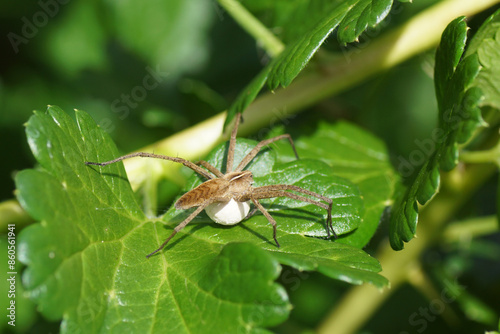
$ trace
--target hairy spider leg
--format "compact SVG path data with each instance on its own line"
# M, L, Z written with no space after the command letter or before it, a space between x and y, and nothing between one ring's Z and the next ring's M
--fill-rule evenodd
M272 217L266 209L262 206L258 200L252 197L251 198L251 199L254 204L263 214L267 219L269 222L273 227L273 238L276 243L277 247L280 248L280 245L278 241L276 236L277 230L277 224L273 217Z
M254 207L256 208L254 208L249 212L245 218L245 220L249 218L255 214L258 210L258 208Z
M257 187L253 189L253 193L252 195L254 199L262 199L278 197L287 197L298 200L313 204L317 206L327 210L327 219L326 224L328 237L330 237L330 230L333 235L335 239L338 237L336 233L333 228L331 215L333 202L330 198L324 196L302 188L292 185L269 185L267 186ZM318 198L328 203L328 205L324 203L314 200L308 198L303 196L288 192L285 190L289 190L298 192Z
M204 167L212 173L219 178L223 177L225 175L212 165L206 161L204 160L200 160L195 162L196 165L200 165Z
M235 172L241 172L252 160L259 152L263 147L281 139L288 139L291 145L295 155L298 160L299 158L295 146L291 137L289 134L284 134L268 139L264 140L258 143L243 159L240 163L235 170Z
M332 212L332 200L324 196L296 186L288 185L272 185L254 188L250 198L256 207L249 216L259 209L273 226L273 237L278 247L280 247L276 237L277 224L274 219L260 203L257 199L262 199L276 197L286 197L311 203L328 210L327 227L328 236L330 236L330 229L336 238L337 236L332 225L331 210ZM209 163L203 160L194 163L181 158L142 152L136 152L105 162L85 162L86 165L94 165L103 166L118 162L129 158L138 157L146 157L167 160L180 163L201 175L210 180L216 178L224 177L223 173ZM260 142L245 156L234 172L241 172L259 152L263 147L281 139L288 139L297 159L299 158L293 141L289 134L284 134ZM165 247L172 238L210 204L216 201L215 199L208 199L195 209L185 220L175 227L172 233L159 248L146 256L148 258L160 251ZM236 120L231 135L228 150L226 169L226 173L231 171L233 166L237 132L242 117L241 113L237 113ZM290 190L316 197L329 203L329 205L292 193L285 191ZM205 167L208 171L202 168L200 166Z
M192 212L186 219L176 226L170 236L161 244L159 248L154 251L146 256L148 258L160 251L165 247L172 238L190 222L202 211L210 204L214 202L213 200L207 200L207 201L198 207L197 207L195 211Z
M235 123L231 135L229 143L227 158L226 169L226 173L230 172L232 169L234 161L234 152L236 144L236 139L237 133L241 118L241 113L238 113L235 118ZM224 176L224 174L212 165L206 161L202 160L195 162L196 165L200 165L204 167L208 170L215 175L220 178Z
M238 129L242 115L241 113L238 113L235 118L235 122L231 135L229 143L227 159L226 170L225 172L228 173L233 170L234 154L236 143L236 138Z
M143 152L137 152L135 153L131 153L109 161L98 163L100 162L85 162L86 165L92 165L103 166L111 164L127 159L135 157L143 157L159 159L167 160L175 162L180 163L189 168L208 179L212 179L215 177L199 166L192 162L181 158L155 154L151 153Z

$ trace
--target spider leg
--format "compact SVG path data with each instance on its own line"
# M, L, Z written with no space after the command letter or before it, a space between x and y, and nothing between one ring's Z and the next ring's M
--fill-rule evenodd
M254 198L259 199L279 197L287 197L298 200L313 204L319 207L323 208L327 210L327 218L326 222L328 237L330 237L330 231L336 239L338 237L336 233L333 228L331 212L332 210L333 201L329 198L319 194L297 186L291 185L270 185L266 186L258 187L253 189L253 194ZM294 191L318 198L328 203L328 204L299 195L286 191L289 190Z
M204 167L216 176L219 177L219 178L224 176L225 175L216 168L206 161L202 160L201 160L199 161L193 162L197 165L200 165Z
M245 218L245 220L249 218L255 214L258 210L258 208L256 207L254 208L249 212Z
M145 257L149 258L156 253L162 250L175 235L181 230L190 222L204 209L213 201L207 201L207 202L201 205L194 211L183 221L178 225L176 226L170 236L154 251Z
M241 113L238 113L235 118L235 123L232 131L228 149L227 162L226 167L226 171L224 172L228 173L232 171L234 159L234 153L236 142L236 138L239 125L241 118Z
M269 222L273 227L273 238L276 243L277 247L280 248L280 245L276 237L277 224L273 217L269 214L269 213L258 201L258 200L252 197L251 199L254 204L255 204L256 208L261 211L268 220Z
M297 159L299 159L295 146L291 137L289 134L284 134L279 136L278 136L268 139L262 141L257 144L243 159L235 170L237 172L238 172L242 171L259 152L262 148L263 147L281 139L288 139L291 145Z
M175 162L180 163L189 168L208 179L213 179L214 177L202 168L194 163L184 159L176 157L173 157L144 152L137 152L135 153L131 153L109 161L98 163L100 162L85 162L86 165L92 165L103 166L118 162L129 158L138 157L144 157L160 159L167 160Z

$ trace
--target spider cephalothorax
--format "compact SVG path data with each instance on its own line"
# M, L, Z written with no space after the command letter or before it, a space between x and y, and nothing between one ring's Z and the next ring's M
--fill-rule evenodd
M327 210L327 219L326 224L328 236L330 236L330 231L336 237L335 231L333 230L331 213L332 209L332 199L297 186L280 184L257 187L253 187L253 176L251 171L244 169L255 157L263 147L280 139L288 139L298 160L297 153L290 135L285 134L259 142L242 160L233 171L233 165L237 131L242 116L238 113L229 143L226 170L226 175L206 161L201 161L194 163L178 157L172 157L143 152L132 153L106 162L84 162L88 165L94 165L103 166L134 157L147 157L168 160L180 163L190 168L208 180L181 196L174 205L178 209L187 209L197 207L187 218L174 228L172 233L159 248L147 255L148 258L164 248L167 243L183 228L198 215L201 211L205 210L212 220L220 224L229 225L237 224L248 216L251 202L255 205L255 209L261 211L273 227L273 238L279 248L279 244L276 237L276 221L261 204L258 200L277 197L287 197L316 205ZM314 200L296 193L312 196L319 200ZM320 200L327 202L327 204L319 201Z

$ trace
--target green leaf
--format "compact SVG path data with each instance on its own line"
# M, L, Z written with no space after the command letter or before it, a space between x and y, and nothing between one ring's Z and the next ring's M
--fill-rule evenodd
M475 35L467 49L466 55L477 54L481 65L481 69L475 81L475 85L479 87L484 93L484 99L480 105L490 106L498 110L500 110L500 33L500 10L497 10L494 14L489 17L482 25Z
M85 166L84 161L104 161L118 156L118 152L107 134L84 112L76 111L76 123L58 107L49 107L48 113L36 112L27 124L28 142L40 166L36 169L21 171L16 175L17 195L22 206L39 222L23 230L19 237L19 259L27 265L23 278L28 295L47 318L54 320L63 317L62 332L173 332L264 332L263 327L274 326L285 320L291 308L282 287L273 282L281 272L278 261L299 267L318 270L332 277L357 284L369 282L381 287L387 284L386 279L375 273L381 270L378 261L358 249L332 241L306 237L306 232L319 231L324 235L324 212L305 206L271 212L279 222L278 236L283 248L277 249L272 240L272 229L264 216L256 215L235 227L217 226L202 216L174 237L164 251L148 260L145 256L157 247L171 232L171 227L165 227L166 218L146 217L137 203L121 163L100 167ZM257 178L265 179L268 164L274 160L271 151L265 151L252 163ZM333 192L340 184L355 192L356 188L346 181L326 174L325 179L338 181L333 185L325 185L321 175L313 186ZM340 203L352 203L353 212L360 214L362 209L360 196L349 199L339 196ZM359 221L346 219L346 225L339 227L339 231L356 226ZM288 212L293 212L298 218L289 217Z
M338 43L346 43L355 41L366 28L378 24L388 13L392 5L392 0L348 0L330 3L323 11L321 17L316 20L314 25L301 33L297 34L297 38L289 43L284 51L263 69L256 79L249 84L238 97L229 110L227 125L237 112L242 112L251 103L266 81L270 89L274 90L279 86L287 87L304 68L329 35L338 27Z
M227 246L204 242L197 242L195 237L184 242L165 259L163 255L147 261L145 254L157 247L158 241L155 231L159 223L157 219L147 219L137 204L121 164L111 165L101 174L96 170L84 165L83 161L109 159L118 155L116 149L106 134L97 127L87 114L77 111L77 124L57 107L50 107L48 114L38 112L28 121L27 130L30 145L41 166L39 170L24 170L16 176L19 200L27 211L41 222L24 230L20 237L20 259L28 265L23 278L29 294L44 315L50 319L59 319L64 315L63 330L70 332L77 328L85 332L164 332L167 328L174 332L202 332L202 328L234 332L242 325L248 332L258 331L259 327L277 324L286 318L289 308L285 294L272 282L280 272L277 262L255 246ZM250 300L240 293L229 298L218 286L221 281L233 281L235 289L261 295L258 299ZM244 317L256 312L263 315L257 320ZM227 271L224 266L230 259L234 259ZM277 303L270 305L265 301L272 298ZM248 280L256 284L248 288ZM226 252L239 255L234 258Z
M331 9L326 11L324 15L313 28L306 32L295 41L289 44L286 48L269 66L272 66L268 81L268 85L271 90L275 89L280 86L287 87L306 65L325 40L332 32L335 28L339 27L338 39L339 43L353 42L368 26L373 26L379 23L388 13L392 5L392 0L347 0L349 1L336 2Z
M348 179L357 185L364 201L365 211L362 217L362 221L356 230L340 238L339 242L362 248L369 242L378 227L382 215L391 200L396 182L396 174L390 162L388 150L382 141L364 130L350 123L341 121L331 124L320 122L313 135L298 137L295 142L300 158L318 158L330 165L333 173ZM293 158L293 153L286 143L281 143L278 147L279 156L288 160Z
M271 69L271 66L266 66L244 89L238 96L238 97L228 110L227 115L223 126L225 130L231 123L237 113L242 113L252 102L256 97L264 85L268 78L269 73Z
M309 0L287 0L267 1L263 3L259 3L253 0L242 0L244 6L261 20L263 24L267 26L269 30L273 31L282 42L286 44L300 38L306 32L316 25L318 21L324 17L324 13L337 5L331 1L325 0L307 1Z
M87 2L76 2L64 8L63 14L58 15L59 19L54 21L47 27L49 31L43 41L45 51L48 55L45 60L51 62L52 67L61 74L70 76L73 79L84 70L101 70L109 66L106 51L106 44L107 36L101 20L95 20L95 14L101 10L98 2L85 1Z
M362 251L341 243L352 244L358 247L364 246L374 233L385 205L374 193L388 188L387 199L391 192L386 175L367 176L385 164L389 168L388 161L383 162L384 154L375 150L371 154L381 160L378 164L367 157L365 165L353 162L351 166L356 165L365 172L349 171L349 162L343 165L345 174L357 177L360 184L368 189L372 186L380 187L370 194L370 214L364 215L362 199L357 186L334 173L336 169L321 161L310 159L319 156L314 152L304 150L307 144L301 139L296 142L301 160L295 160L293 153L280 160L289 160L293 155L293 160L281 163L276 163L275 153L269 149L261 151L248 167L254 174L255 186L274 184L284 184L295 185L327 196L333 199L333 225L336 233L342 237L334 243L304 236L314 236L325 237L327 233L325 228L326 214L325 210L304 202L298 202L285 197L261 201L277 221L277 237L282 248L277 248L272 238L272 228L264 216L256 214L239 225L231 228L214 226L206 215L200 215L195 223L208 225L199 230L194 226L186 227L185 231L194 230L199 238L213 238L214 234L218 242L228 242L235 239L253 241L271 252L281 263L295 267L300 270L317 270L333 278L340 279L353 284L368 282L380 287L387 283L384 277L372 274L380 270L379 263ZM218 169L225 170L227 148L227 144L217 147L206 159ZM239 162L258 142L238 138L235 152L235 163ZM186 218L190 212L179 210L172 206L163 218L170 225L176 225ZM343 134L331 134L330 128L326 126L314 140L322 140L320 136L331 136L342 142L355 132L350 130L355 128L346 124L345 129L338 130ZM381 149L381 143L357 129L359 136L349 143L354 144L357 139L362 140L361 145L356 144L361 151L363 142L371 148ZM195 174L187 183L182 192L192 189L204 181ZM282 147L289 147L289 142L277 143L277 152L288 154ZM358 235L358 230L361 222L363 226ZM329 159L338 162L338 157ZM369 225L362 217L370 220ZM381 173L390 173L390 169ZM326 145L333 145L330 140Z
M280 0L261 3L253 1L241 1L244 5L262 19L267 26L278 34L278 37L285 43L293 42L300 38L311 30L318 26L318 22L325 18L325 14L330 12L339 6L339 1L318 0L314 1L300 0ZM339 28L339 36L342 41L353 41L365 30L368 25L372 26L378 23L379 19L378 16L385 16L390 7L391 1L389 1L389 6L387 6L387 1L376 1L370 0L352 2L348 13L343 20Z
M333 206L332 217L334 229L338 235L345 234L354 230L359 226L364 209L363 202L357 187L349 181L333 174L332 168L323 162L318 160L302 159L280 164L275 163L276 157L273 151L265 149L258 155L246 169L251 170L254 176L254 187L277 184L295 185L333 199ZM261 201L271 214L279 215L278 221L278 231L287 234L298 234L312 236L327 237L327 232L325 224L327 216L326 210L306 202L302 202L285 197L280 197ZM210 163L220 170L225 170L227 143L213 150L207 158ZM243 223L248 227L255 221L258 225L254 230L262 235L272 235L272 229L264 216L255 215ZM258 142L246 139L238 139L235 151L235 164L239 162ZM172 206L165 215L164 221L177 223L183 220L189 213L183 210L179 210ZM184 188L182 193L186 192L201 184L203 180L195 174ZM266 237L265 243L273 239ZM211 222L206 216L206 222Z
M127 0L117 2L113 1L105 2L105 12L112 23L112 27L117 39L127 48L138 54L149 63L175 77L186 71L193 71L203 63L208 57L208 47L205 36L214 14L209 1L172 0L168 1L155 0L146 2L139 2Z
M481 103L482 106L489 106L494 108L500 110L500 37L500 10L498 10L488 18L482 25L475 35L467 49L466 54L477 54L481 65L480 71L475 81L475 85L479 87L484 93L484 98ZM500 223L500 185L499 183L497 194L497 214Z
M391 212L390 235L391 246L396 250L404 248L404 242L408 242L415 236L418 217L418 203L425 204L436 192L439 185L439 169L450 170L454 168L458 162L458 144L464 143L469 139L476 128L484 124L479 107L482 97L482 90L473 86L480 69L477 55L473 54L463 57L466 40L467 26L464 17L459 17L450 23L443 33L441 41L436 53L435 76L435 87L439 110L439 125L433 132L433 138L426 141L427 152L416 152L422 154L429 153L428 159L423 163L409 186L400 190ZM410 165L410 170L415 167Z
M379 275L373 275L373 272L377 272L381 270L379 263L373 258L367 258L366 252L341 243L325 243L317 239L313 243L306 239L290 238L286 241L294 242L296 247L303 250L290 253L286 252L274 252L274 257L278 259L281 263L294 267L300 270L315 270L327 276L353 284L357 284L370 283L380 288L388 285L388 280ZM314 250L305 250L306 247ZM367 262L362 262L364 258Z
M346 43L355 41L368 27L372 27L376 25L384 19L390 11L393 1L391 0L363 0L354 2L340 24L338 30L338 37L340 42Z

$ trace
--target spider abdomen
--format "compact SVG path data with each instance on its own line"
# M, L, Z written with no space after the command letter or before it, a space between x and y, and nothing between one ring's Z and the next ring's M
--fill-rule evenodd
M205 182L181 196L175 204L176 209L188 209L194 207L199 206L203 204L208 200L212 198L225 200L225 198L220 198L225 195L229 186L229 182L225 180L221 179L212 179Z

